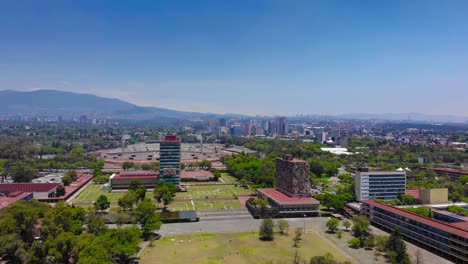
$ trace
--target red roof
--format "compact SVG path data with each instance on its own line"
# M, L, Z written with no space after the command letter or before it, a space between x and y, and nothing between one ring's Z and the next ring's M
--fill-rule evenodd
M213 177L213 174L209 171L202 170L194 171L188 171L182 170L180 173L180 177L183 178L208 178Z
M72 195L78 190L81 188L93 178L93 174L89 174L77 173L77 180L69 184L69 186L65 186L65 195L57 197L52 197L46 199L48 200L63 200L67 199Z
M116 175L113 179L113 180L126 179L151 179L156 178L159 176L159 172L151 171L132 171L130 172L122 172Z
M407 189L405 192L405 194L413 196L414 198L419 199L420 197L420 189Z
M457 225L450 224L420 215L392 206L373 200L366 200L361 203L374 206L385 210L390 212L424 224L431 226L440 230L460 236L468 239L468 232L462 228L455 226Z
M180 139L175 135L167 135L166 137L165 135L165 139L161 142L165 143L163 142L180 142Z
M0 210L20 200L22 200L24 199L32 193L24 192L17 195L13 197L8 197L0 196Z
M276 189L272 188L265 188L263 189L258 189L258 193L259 192L280 204L295 204L312 203L314 204L319 203L316 199L309 197L290 197L281 192Z
M440 168L434 168L434 172L435 171L441 172L454 173L462 175L468 175L468 171L464 171L455 169L447 168L442 168L438 167Z
M0 191L6 192L8 193L21 191L22 192L49 192L58 186L59 186L59 183L3 183L1 184L0 185Z

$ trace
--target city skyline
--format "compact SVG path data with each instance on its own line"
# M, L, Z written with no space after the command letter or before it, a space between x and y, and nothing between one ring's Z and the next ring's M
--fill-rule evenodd
M468 116L465 100L468 96L467 82L468 40L467 18L464 13L468 4L459 0L445 3L429 1L375 3L369 2L316 2L242 1L231 3L208 1L196 4L176 1L155 3L151 2L127 3L81 1L73 3L54 1L28 2L5 2L0 4L0 33L4 36L0 46L0 76L0 89L24 90L51 89L93 94L120 99L144 106L153 106L186 111L270 115L369 113L416 113Z

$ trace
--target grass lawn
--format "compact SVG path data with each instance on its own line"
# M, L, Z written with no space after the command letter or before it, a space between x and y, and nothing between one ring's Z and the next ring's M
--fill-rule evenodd
M283 236L276 233L274 241L267 242L259 240L257 231L229 234L203 234L186 236L166 237L154 242L154 247L146 247L142 254L140 263L146 264L155 263L179 263L183 264L188 263L204 263L208 264L215 263L233 264L248 263L292 263L297 249L300 257L308 262L312 256L323 255L328 252L332 254L335 260L342 261L350 261L347 257L343 255L333 247L326 241L314 233L310 232L304 235L299 249L292 247L293 230L288 236Z
M75 203L82 202L91 202L96 201L98 197L102 194L106 195L110 202L117 202L119 198L121 198L125 193L125 191L111 192L101 190L103 186L104 185L98 184L91 184L76 197L74 201ZM153 197L153 196L152 192L147 192L145 197Z
M221 173L221 178L219 179L223 182L231 183L238 182L238 180L234 177L232 176L228 173Z
M175 199L205 199L207 195L210 198L233 198L233 195L248 195L253 192L249 189L245 189L241 187L237 187L233 185L196 185L187 187L187 192L177 192Z
M169 209L172 211L177 211L198 210L196 211L210 210L237 209L243 207L239 201L234 199L232 200L211 200L193 201L193 205L191 201L183 202L174 202L169 205Z

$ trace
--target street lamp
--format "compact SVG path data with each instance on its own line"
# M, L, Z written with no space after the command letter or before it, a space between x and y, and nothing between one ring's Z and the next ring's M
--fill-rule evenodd
M305 231L303 231L305 234L306 222L305 224L306 214L302 215L304 216L303 220L304 218L303 224L304 222L304 227L303 230Z

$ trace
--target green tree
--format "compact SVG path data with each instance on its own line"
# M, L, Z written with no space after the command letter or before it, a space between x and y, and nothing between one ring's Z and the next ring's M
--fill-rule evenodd
M146 187L143 186L140 180L132 180L130 183L128 190L130 192L134 192L136 196L136 203L137 203L145 198L146 194Z
M358 216L353 219L353 222L352 235L360 240L360 245L363 246L366 240L370 233L369 231L370 225L370 224L366 217L362 216Z
M122 169L124 169L126 171L130 170L129 169L134 167L136 165L132 162L126 161L127 162L123 162L122 165Z
M173 201L173 197L176 193L177 189L174 183L170 182L162 181L160 181L155 187L153 191L153 195L159 204L164 201L164 207L165 207Z
M400 233L399 228L395 228L397 229L394 229L389 238L386 244L386 251L389 252L391 263L399 264L401 263L406 264L410 264L409 256L408 255L406 246L404 242Z
M326 223L326 225L329 231L333 233L337 230L340 223L340 221L336 218L333 218L329 219Z
M303 229L301 228L296 228L295 233L295 235L293 239L293 247L299 247L300 243L301 239L302 241L302 237Z
M136 195L134 192L130 192L130 191L126 193L118 200L118 205L124 210L131 210L137 199Z
M31 182L31 181L36 175L36 170L32 167L26 163L22 161L17 161L9 168L9 172L14 182Z
M277 227L280 232L280 234L287 234L288 232L289 227L289 223L288 221L283 219L279 219L276 224Z
M102 195L100 195L96 201L95 204L96 209L100 210L98 211L103 211L109 208L110 206L110 202L107 197L108 196Z
M346 220L342 223L345 228L345 229L347 232L350 226L351 228L351 222L347 220Z
M159 230L161 223L158 218L156 214L156 210L157 208L155 204L149 199L145 199L139 203L135 211L138 220L140 224L143 231L144 236L147 237L151 231L155 230Z
M62 196L66 194L66 190L64 186L65 185L61 185L57 186L55 194L57 198L58 197Z
M68 175L63 176L62 178L62 182L64 186L69 186L69 185L73 180L70 175L66 174Z
M272 241L274 238L274 224L272 220L273 219L263 219L261 223L260 229L259 232L259 239L265 241Z
M359 248L361 244L360 239L356 237L351 238L348 242L349 246L353 248Z
M365 242L365 248L370 249L374 247L375 245L375 239L374 235L370 234L367 238Z

